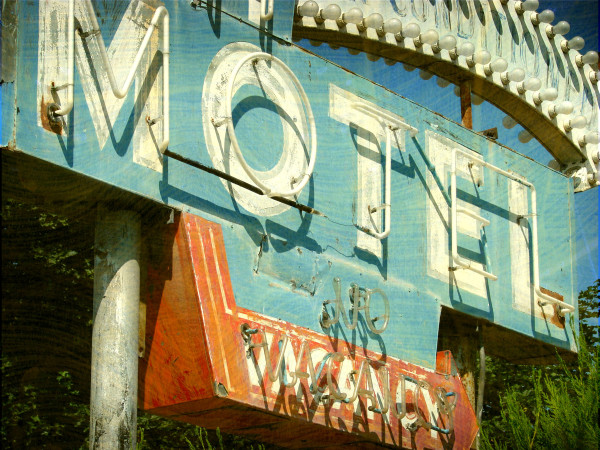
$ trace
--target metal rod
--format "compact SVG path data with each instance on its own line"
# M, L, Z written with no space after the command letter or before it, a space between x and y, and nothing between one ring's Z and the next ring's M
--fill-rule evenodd
M486 366L484 340L483 331L483 327L481 323L478 324L479 350L479 367L480 365L479 376L477 394L477 407L476 411L477 419L478 423L481 425L483 407L484 397Z
M138 373L138 346L140 279L140 265L141 219L137 213L130 211L110 211L101 207L98 211L95 240L94 293L93 301L94 311L92 341L90 412L90 430L89 441L90 449L119 448L136 448L136 438Z
M213 167L207 166L166 149L162 154L183 163L217 176L252 192L258 195L266 195L261 189L251 184L232 176L229 174ZM288 205L304 212L318 216L327 217L326 215L319 211L306 205L297 202L283 197L275 196L270 198L274 200Z
M460 84L461 115L462 125L468 129L472 129L472 113L471 94L470 81L465 81Z

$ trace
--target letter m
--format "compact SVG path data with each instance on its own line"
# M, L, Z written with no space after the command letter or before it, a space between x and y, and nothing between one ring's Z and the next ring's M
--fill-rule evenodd
M157 118L162 114L163 84L162 58L157 53L162 33L154 31L138 67L132 87L133 93L119 99L113 94L99 48L105 44L100 30L95 29L90 18L90 0L75 0L75 66L79 77L75 76L74 97L75 107L69 115L61 117L60 127L49 123L45 106L51 103L64 104L67 98L68 67L68 0L39 0L39 23L37 103L39 107L38 125L60 135L89 133L85 113L76 109L82 90L84 95L97 140L99 150L104 149L109 138L113 148L120 154L124 154L132 143L133 161L157 171L162 171L162 165L158 150L163 135L162 120L150 128L145 117ZM97 20L106 27L104 31L113 35L107 53L117 84L121 86L128 74L155 11L163 3L156 0L139 0L130 2L122 1L112 2L103 13L106 20ZM83 128L74 130L77 123Z

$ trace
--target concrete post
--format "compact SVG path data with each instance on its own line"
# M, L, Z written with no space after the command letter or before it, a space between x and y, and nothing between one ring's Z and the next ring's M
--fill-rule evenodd
M140 256L141 222L139 215L131 211L109 211L99 206L95 234L94 298L94 318L92 342L90 418L90 449L131 449L136 447L137 399L139 303L140 291Z

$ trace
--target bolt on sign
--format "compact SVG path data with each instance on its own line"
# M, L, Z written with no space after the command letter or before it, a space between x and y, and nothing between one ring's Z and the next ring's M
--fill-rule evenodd
M566 40L531 1L465 2L468 8L447 9L447 2L303 1L145 1L104 3L87 0L49 0L37 3L22 3L4 18L3 45L16 51L3 59L2 151L14 158L32 158L61 175L65 170L178 210L175 220L148 244L160 249L147 265L145 344L139 374L140 407L153 413L297 447L367 443L424 448L469 447L477 431L476 419L449 352L437 350L449 332L439 325L449 312L482 325L487 349L516 362L542 361L551 354L576 351L568 315L577 319L573 251L573 190L594 187L597 181L597 109L597 74L593 56L577 54L578 41ZM474 93L504 109L545 145L564 173L552 170L300 47L305 37L425 68L447 82L470 81ZM506 29L522 33L519 42Z

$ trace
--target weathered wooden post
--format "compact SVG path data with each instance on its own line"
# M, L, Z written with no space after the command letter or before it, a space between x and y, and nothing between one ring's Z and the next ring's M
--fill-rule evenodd
M130 211L111 211L99 206L95 234L94 300L91 375L90 430L90 449L113 448L136 448L136 438L138 371L138 345L140 274L139 257L140 253L141 221L137 213Z

